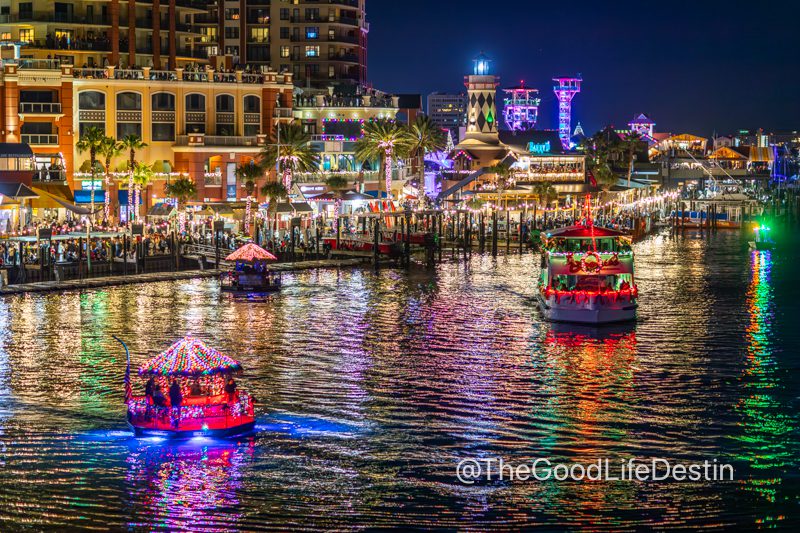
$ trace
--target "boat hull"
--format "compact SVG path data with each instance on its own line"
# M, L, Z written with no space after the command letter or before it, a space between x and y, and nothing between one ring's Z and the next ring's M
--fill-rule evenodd
M197 437L220 438L236 438L244 436L254 431L255 427L255 420L243 424L226 428L199 430L195 429L189 430L179 430L159 429L144 427L140 427L128 422L128 426L132 429L136 437L158 437L173 440L183 440Z
M541 295L537 295L538 305L544 318L549 321L582 324L607 324L627 322L635 320L638 305L634 302L625 302L618 305L607 305L594 302L590 304L557 303L553 297L547 300Z

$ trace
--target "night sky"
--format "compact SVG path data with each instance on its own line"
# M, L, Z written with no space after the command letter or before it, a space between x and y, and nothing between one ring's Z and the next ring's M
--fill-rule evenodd
M656 131L691 132L710 136L713 132L728 133L741 129L800 130L800 0L738 1L594 1L410 0L367 0L367 15L370 22L368 77L376 88L395 93L423 93L464 90L462 77L471 70L471 59L482 51L494 60L494 72L501 77L501 86L511 86L524 79L527 85L540 89L541 100L539 128L554 128L557 112L551 77L582 73L584 91L574 99L573 122L580 121L588 135L609 123L622 127L638 112L647 112L657 124Z

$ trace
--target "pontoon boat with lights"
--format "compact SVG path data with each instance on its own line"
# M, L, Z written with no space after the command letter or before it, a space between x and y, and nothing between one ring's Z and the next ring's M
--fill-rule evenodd
M634 320L636 315L638 291L634 277L634 260L630 236L616 230L593 226L590 203L588 199L583 224L542 232L542 269L537 298L539 306L545 318L550 321L589 324L603 324Z
M749 242L749 245L752 250L761 251L766 251L773 250L776 244L770 235L771 231L770 227L763 224L754 226L754 240Z
M240 363L193 338L185 337L140 367L138 375L147 380L144 396L133 396L130 384L130 365L129 354L125 380L126 390L127 422L137 436L144 436L183 439L201 436L227 438L242 436L252 431L255 425L253 397L236 387L233 376L242 372ZM179 400L179 404L173 404L173 399Z
M279 291L282 285L281 272L271 272L268 267L268 262L278 260L273 254L253 243L247 243L224 259L234 263L234 269L221 274L221 289L226 292L241 293L261 293Z

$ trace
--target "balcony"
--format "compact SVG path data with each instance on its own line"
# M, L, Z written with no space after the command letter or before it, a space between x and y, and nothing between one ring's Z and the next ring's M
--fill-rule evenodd
M352 44L358 44L358 37L349 35L339 34L334 35L328 35L328 42L340 42Z
M57 134L22 134L21 139L22 143L34 146L58 146L59 143Z
M46 169L36 170L32 178L34 183L63 183L67 181L66 170L59 170L51 168L52 169Z
M278 118L284 118L293 119L293 110L290 108L276 107L273 111L273 117Z
M19 105L19 114L50 115L58 115L62 114L61 103L45 103L21 102Z
M176 137L176 146L201 146L224 147L250 147L257 148L264 145L266 141L266 136L225 136L197 134L181 135Z

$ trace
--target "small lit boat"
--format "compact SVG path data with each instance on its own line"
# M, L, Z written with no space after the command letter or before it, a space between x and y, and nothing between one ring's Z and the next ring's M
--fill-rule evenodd
M586 213L583 224L542 232L542 268L537 301L543 315L548 321L599 325L634 320L636 316L638 291L634 278L634 259L630 236L622 232L593 225L590 202L587 197Z
M149 384L145 386L146 395L134 396L130 384L130 357L125 346L128 362L125 379L127 412L127 423L137 436L161 437L175 439L183 439L201 436L225 438L244 436L255 428L254 401L251 395L237 388L233 376L241 373L242 368L239 362L223 354L194 338L185 337L140 367L138 373ZM179 398L179 405L173 405L172 398ZM180 388L179 396L175 387Z
M776 245L770 234L771 228L763 224L754 226L754 240L749 242L749 245L752 250L759 251L767 251L774 250Z
M278 260L273 254L253 243L247 243L224 259L228 262L234 262L235 266L232 270L221 275L221 289L226 292L241 293L262 293L279 291L282 285L282 280L280 272L273 272L268 269L268 262Z

